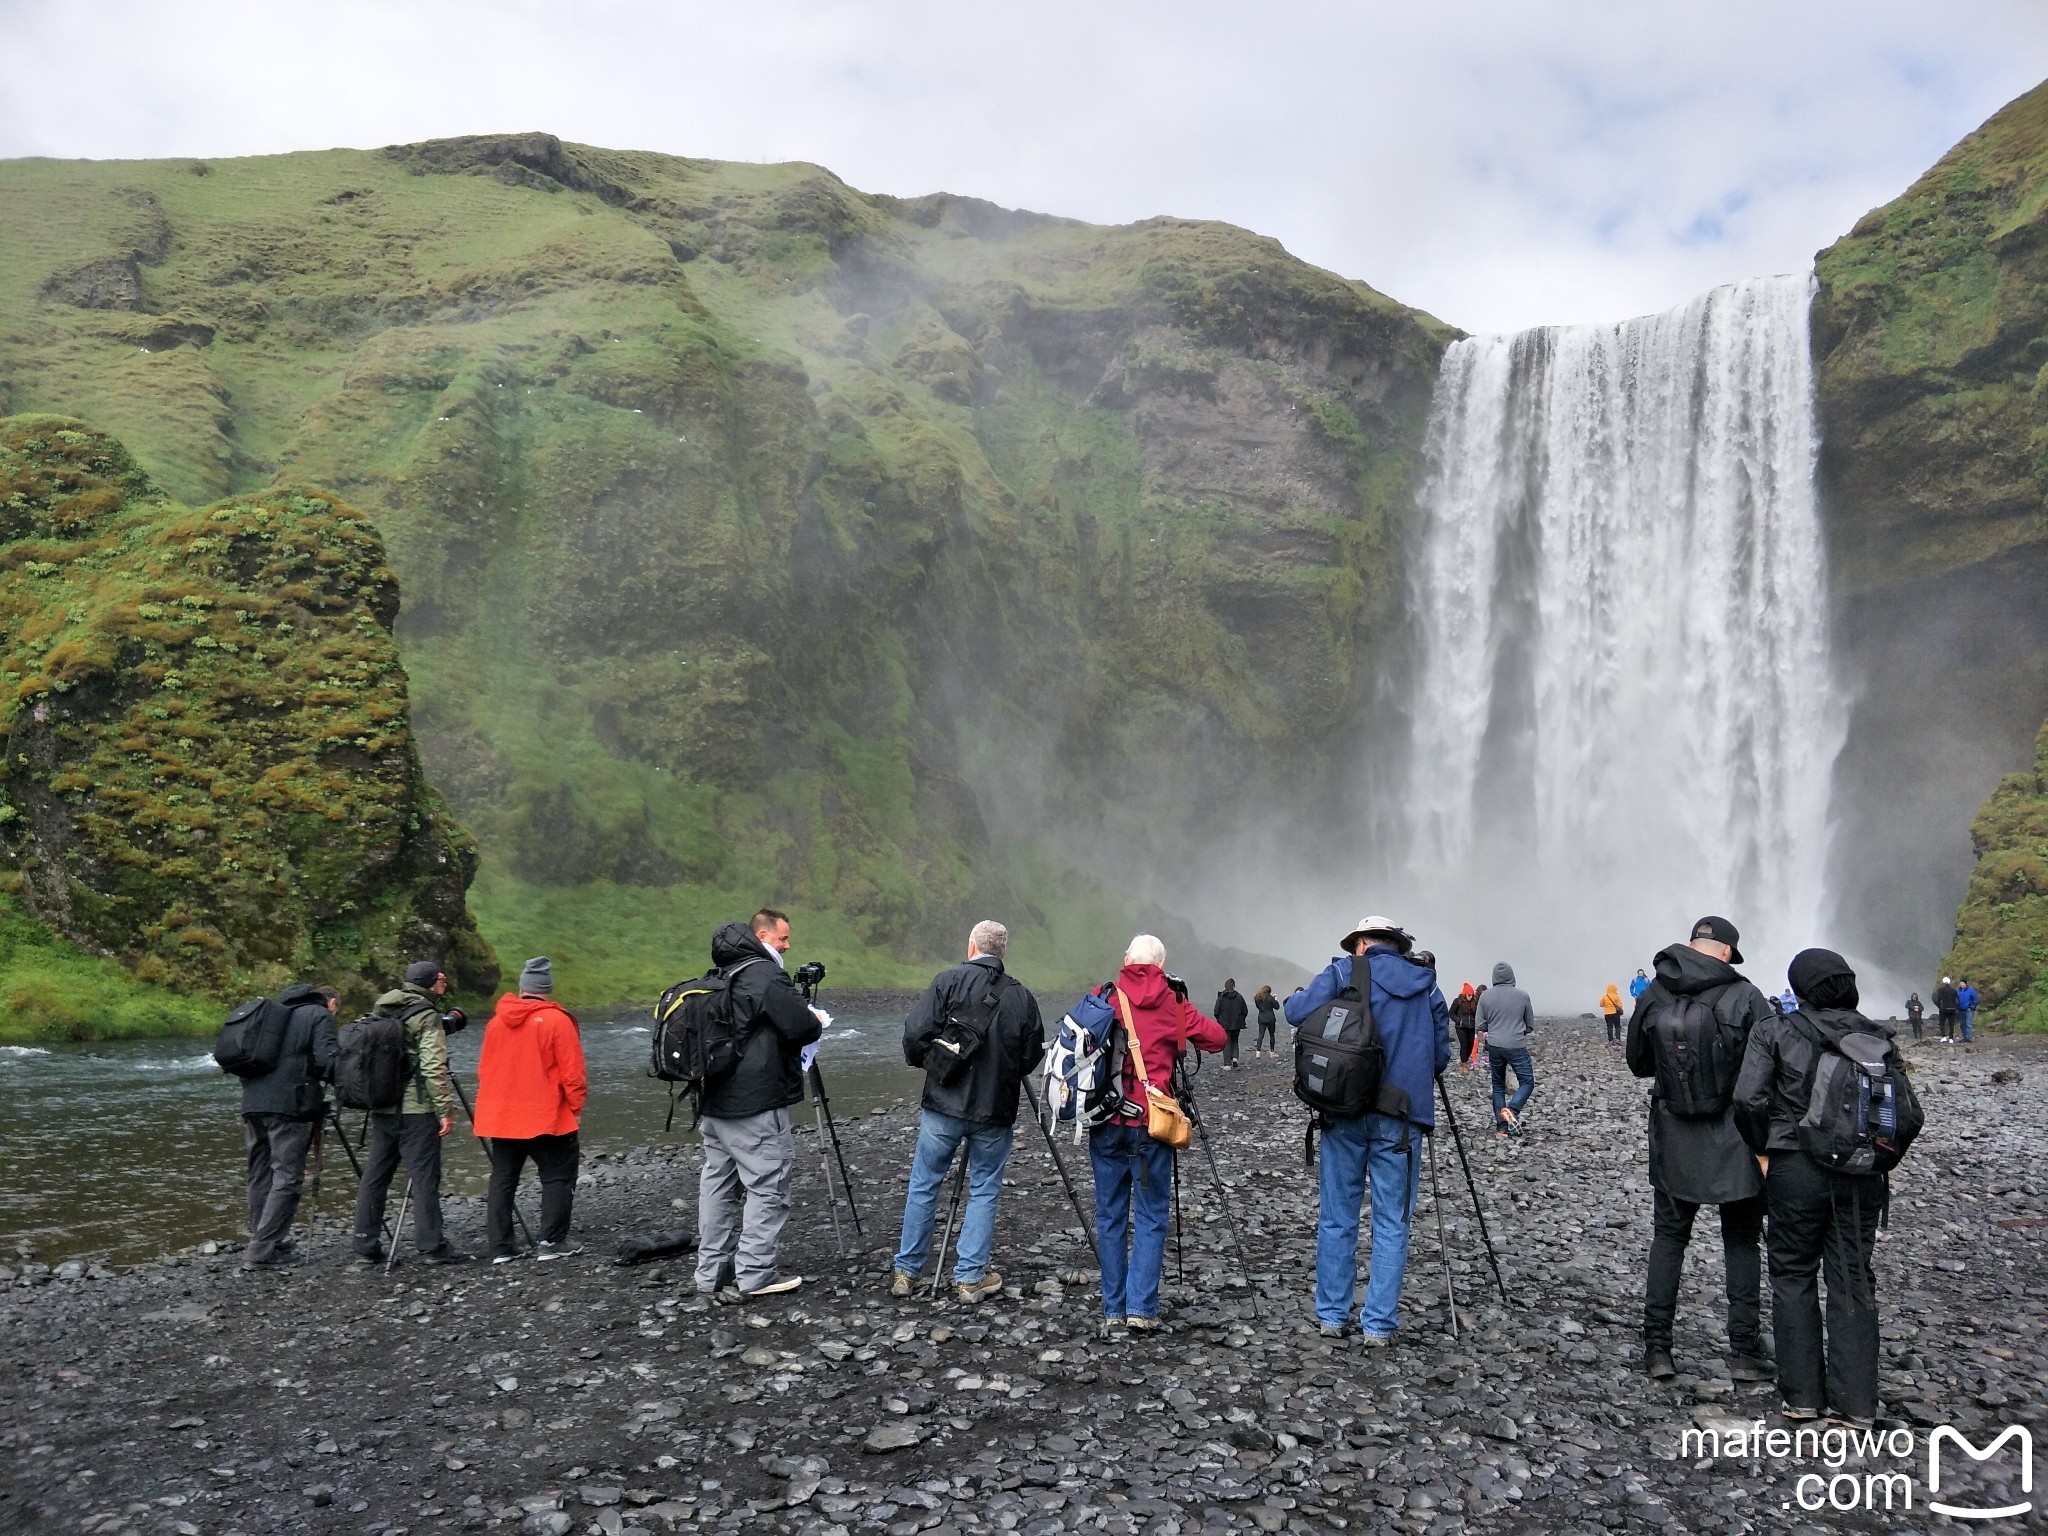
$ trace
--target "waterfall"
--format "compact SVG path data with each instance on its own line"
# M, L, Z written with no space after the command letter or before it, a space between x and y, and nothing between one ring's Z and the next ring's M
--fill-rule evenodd
M1723 913L1742 927L1751 976L1776 991L1791 952L1818 942L1829 780L1846 718L1830 674L1824 554L1813 482L1817 444L1807 323L1810 277L1758 279L1714 290L1676 310L1615 325L1556 328L1457 342L1446 353L1432 406L1412 603L1419 649L1409 684L1412 733L1404 799L1409 897L1468 966L1508 957L1560 988L1624 979L1704 912ZM1550 999L1559 1012L1592 1008L1592 991Z

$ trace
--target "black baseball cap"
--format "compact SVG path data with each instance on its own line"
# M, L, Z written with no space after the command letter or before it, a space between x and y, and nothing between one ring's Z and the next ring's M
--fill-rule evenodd
M1701 917L1693 926L1690 937L1694 939L1708 939L1728 945L1731 951L1729 961L1733 964L1744 963L1739 948L1739 930L1725 918L1714 916Z
M435 961L423 960L411 964L405 970L404 979L407 984L421 986L431 986L442 973L442 967Z

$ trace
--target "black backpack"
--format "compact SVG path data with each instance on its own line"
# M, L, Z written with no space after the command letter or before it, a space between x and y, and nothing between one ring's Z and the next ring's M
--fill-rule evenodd
M665 991L655 1005L650 1075L680 1087L682 1094L692 1100L700 1117L703 1094L728 1080L737 1069L747 1034L737 1017L730 985L741 971L763 960L747 959L728 970L716 968L699 977L676 984Z
M228 1015L217 1037L212 1055L223 1072L245 1079L262 1077L275 1070L281 1054L291 1010L273 999L259 997L243 1002Z
M1740 1050L1714 1009L1696 995L1674 994L1659 987L1646 1010L1643 1027L1653 1041L1655 1096L1671 1114L1686 1118L1719 1116L1732 1103L1735 1083L1740 1067Z
M342 1028L331 1077L340 1106L381 1113L400 1109L405 1089L415 1070L403 1016L373 1014L356 1019Z
M951 1007L925 1054L925 1070L940 1086L952 1086L966 1076L994 1029L1004 977L1001 973L994 973L991 984L978 994Z
M1843 1174L1884 1174L1897 1164L1924 1125L1924 1116L1893 1040L1879 1032L1850 1031L1834 1039L1803 1011L1791 1017L1817 1048L1806 1112L1796 1127L1800 1149L1819 1163Z
M1385 1083L1385 1052L1367 997L1354 980L1306 1018L1296 1031L1294 1046L1294 1093L1299 1100L1326 1119L1349 1119L1373 1112L1405 1114L1408 1108L1404 1092ZM1399 1099L1398 1107L1390 1106L1388 1099Z

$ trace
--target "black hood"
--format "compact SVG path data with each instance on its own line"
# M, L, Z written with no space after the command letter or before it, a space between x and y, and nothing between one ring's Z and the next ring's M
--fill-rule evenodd
M325 1007L326 999L319 987L308 983L293 983L278 994L277 1001L288 1008L312 1004Z
M766 947L743 920L724 923L712 936L711 953L712 965L722 968L733 965L747 959L772 958Z
M1834 1044L1848 1034L1862 1034L1880 1036L1888 1040L1895 1039L1895 1032L1888 1023L1870 1019L1853 1008L1818 1008L1807 1005L1799 1010L1800 1015L1817 1026L1824 1037Z
M1730 964L1696 950L1689 944L1680 943L1669 946L1657 955L1654 964L1655 977L1667 992L1677 995L1696 995L1744 979Z

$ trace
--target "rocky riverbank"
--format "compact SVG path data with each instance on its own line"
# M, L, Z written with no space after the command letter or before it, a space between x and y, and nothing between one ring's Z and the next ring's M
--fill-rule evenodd
M1184 1157L1185 1282L1168 1287L1170 1334L1101 1343L1080 1235L1037 1133L1021 1129L996 1247L1010 1289L980 1306L889 1299L885 1278L915 1114L902 1108L841 1124L872 1256L840 1258L825 1207L817 1137L805 1135L786 1259L808 1282L770 1306L709 1309L691 1295L687 1259L619 1269L607 1261L620 1237L692 1219L695 1149L650 1147L588 1163L576 1219L587 1253L563 1263L374 1272L347 1263L338 1231L316 1222L291 1274L242 1274L232 1251L183 1253L127 1272L14 1264L1 1295L1 1527L11 1531L163 1532L738 1531L840 1536L1394 1529L1431 1535L1470 1530L1927 1528L1925 1427L1951 1422L1981 1444L2006 1422L2048 1429L2041 1048L2032 1041L1913 1049L1929 1129L1894 1181L1893 1227L1878 1248L1887 1401L1913 1428L1911 1456L1850 1457L1846 1473L1905 1472L1913 1513L1801 1513L1795 1480L1824 1462L1711 1458L1681 1435L1775 1420L1771 1391L1733 1384L1722 1365L1717 1238L1706 1218L1688 1268L1674 1384L1637 1373L1640 1269L1650 1233L1638 1088L1592 1024L1551 1022L1538 1036L1539 1091L1521 1141L1486 1137L1480 1075L1452 1076L1455 1102L1511 1303L1501 1302L1448 1139L1434 1168L1463 1329L1451 1337L1431 1171L1425 1167L1399 1342L1383 1353L1320 1339L1308 1318L1315 1182L1301 1171L1301 1119L1274 1064L1199 1079L1214 1149L1257 1280L1247 1285L1200 1149ZM1970 1470L1944 1469L1942 1499L2008 1504ZM456 1239L481 1247L481 1204L453 1204ZM1086 1199L1086 1155L1061 1145Z

